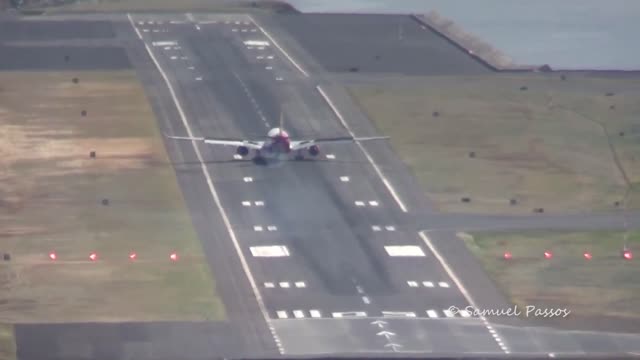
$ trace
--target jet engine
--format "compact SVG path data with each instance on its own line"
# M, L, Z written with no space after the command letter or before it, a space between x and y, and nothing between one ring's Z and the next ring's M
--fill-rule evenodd
M319 149L317 145L313 145L309 147L308 151L311 156L317 156L319 153Z
M249 153L249 149L247 147L243 146L239 146L236 151L237 154L241 156L245 156Z

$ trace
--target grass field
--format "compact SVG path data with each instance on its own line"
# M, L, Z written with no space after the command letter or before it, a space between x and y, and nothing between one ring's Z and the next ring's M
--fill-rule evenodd
M636 332L640 331L640 284L637 280L640 276L640 268L635 260L623 260L620 255L625 235L621 232L549 232L534 231L514 233L475 233L462 237L472 252L480 259L488 273L507 296L522 309L528 304L541 308L566 308L572 311L566 319L533 319L543 324L586 330L608 330ZM640 248L640 232L628 233L628 242L632 249ZM506 262L502 257L506 250L512 253L512 259ZM552 251L553 259L544 259L543 251ZM583 256L584 252L591 252L592 260L586 260Z
M0 224L1 252L11 253L11 261L0 263L0 323L78 321L216 320L225 318L224 307L215 292L215 285L195 232L144 92L133 71L117 72L53 73L0 73L0 133L4 140L0 144L0 164L2 180L0 184ZM175 250L181 258L176 262L169 261L169 254ZM56 251L58 259L52 262L48 257L49 251ZM92 262L88 257L91 252L97 252L98 261ZM128 258L130 252L138 253L135 262ZM89 151L97 151L97 158L90 159ZM71 83L72 76L81 79L78 84ZM102 199L109 199L108 205L102 205Z
M558 74L500 74L474 77L453 77L393 78L350 86L350 92L383 134L391 136L392 146L412 169L423 185L426 192L443 211L494 213L531 213L534 208L542 207L547 212L575 212L616 208L615 202L622 201L628 188L632 189L628 204L630 208L638 208L640 204L637 191L640 180L640 142L637 115L640 111L640 83L635 79L596 78L572 73L563 81ZM615 162L613 148L629 181L629 185ZM461 203L461 197L470 197L470 203Z
M12 360L16 359L16 351L14 338L13 333L13 326L5 324L0 324L0 360Z

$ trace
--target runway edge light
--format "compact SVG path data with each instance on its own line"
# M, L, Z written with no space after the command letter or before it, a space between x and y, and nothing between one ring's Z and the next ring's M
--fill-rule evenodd
M633 259L633 255L631 251L632 250L626 249L624 251L623 249L622 255L625 260L631 260Z
M96 261L97 259L97 254L94 252L93 252L89 255L89 259L92 261Z
M504 252L503 257L505 260L509 260L513 257L512 256L511 252L505 251L507 252Z
M592 254L589 252L584 252L584 254L583 255L586 260L591 260L592 258Z
M56 260L57 258L57 256L55 252L50 252L48 255L48 257L52 260Z
M137 254L135 252L131 252L129 255L129 259L131 260L135 260L137 258Z
M550 251L548 250L544 252L544 257L547 259L551 259L553 257L553 253Z
M177 261L178 257L177 253L174 252L170 254L170 260L173 261Z

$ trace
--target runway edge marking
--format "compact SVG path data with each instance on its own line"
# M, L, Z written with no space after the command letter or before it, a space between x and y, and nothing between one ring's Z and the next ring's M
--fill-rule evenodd
M465 298L474 309L478 309L477 305L464 286L455 274L446 261L437 251L423 230L419 234L419 235L427 246L437 259L461 292ZM499 336L493 336L498 333L492 327L484 316L480 316L480 318L498 345L504 352L504 353L509 355L510 351Z
M244 271L249 281L263 316L268 325L273 338L281 355L285 352L280 340L271 323L262 297L259 291L250 269L242 251L227 215L222 205L209 173L206 168L200 152L195 142L192 140L192 145L200 163L201 168L206 179L209 189L214 201L220 212L231 239L238 254ZM193 137L193 134L185 114L172 86L171 83L146 42L144 44L147 51L163 78L169 90L189 137ZM131 25L135 27L132 19L129 13L128 14Z
M380 178L400 208L403 212L407 213L408 211L406 207L399 197L394 189L390 183L384 175L368 152L360 142L356 141L357 144L373 167L377 174ZM338 110L328 96L321 87L317 84L316 88L346 129L349 132L350 136L355 137L354 133L352 131Z
M127 16L131 24L137 35L140 40L143 40L142 36L138 29L135 25L130 14L128 13L127 12Z
M251 15L247 15L250 19L271 41L287 58L305 77L309 77L308 73L283 49L267 31L259 25Z

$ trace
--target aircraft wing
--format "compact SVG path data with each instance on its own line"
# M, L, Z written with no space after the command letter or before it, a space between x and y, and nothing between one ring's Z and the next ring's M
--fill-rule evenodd
M388 136L381 136L377 137L362 137L358 138L348 137L326 138L322 139L302 140L296 141L291 141L290 146L291 150L300 150L308 148L314 145L322 144L327 143L336 143L355 142L362 141L377 140L388 139Z
M207 144L227 146L237 147L242 146L252 149L261 150L264 144L264 141L258 141L235 139L218 139L199 137L192 137L170 136L166 135L168 138L180 140L199 141L203 142Z

